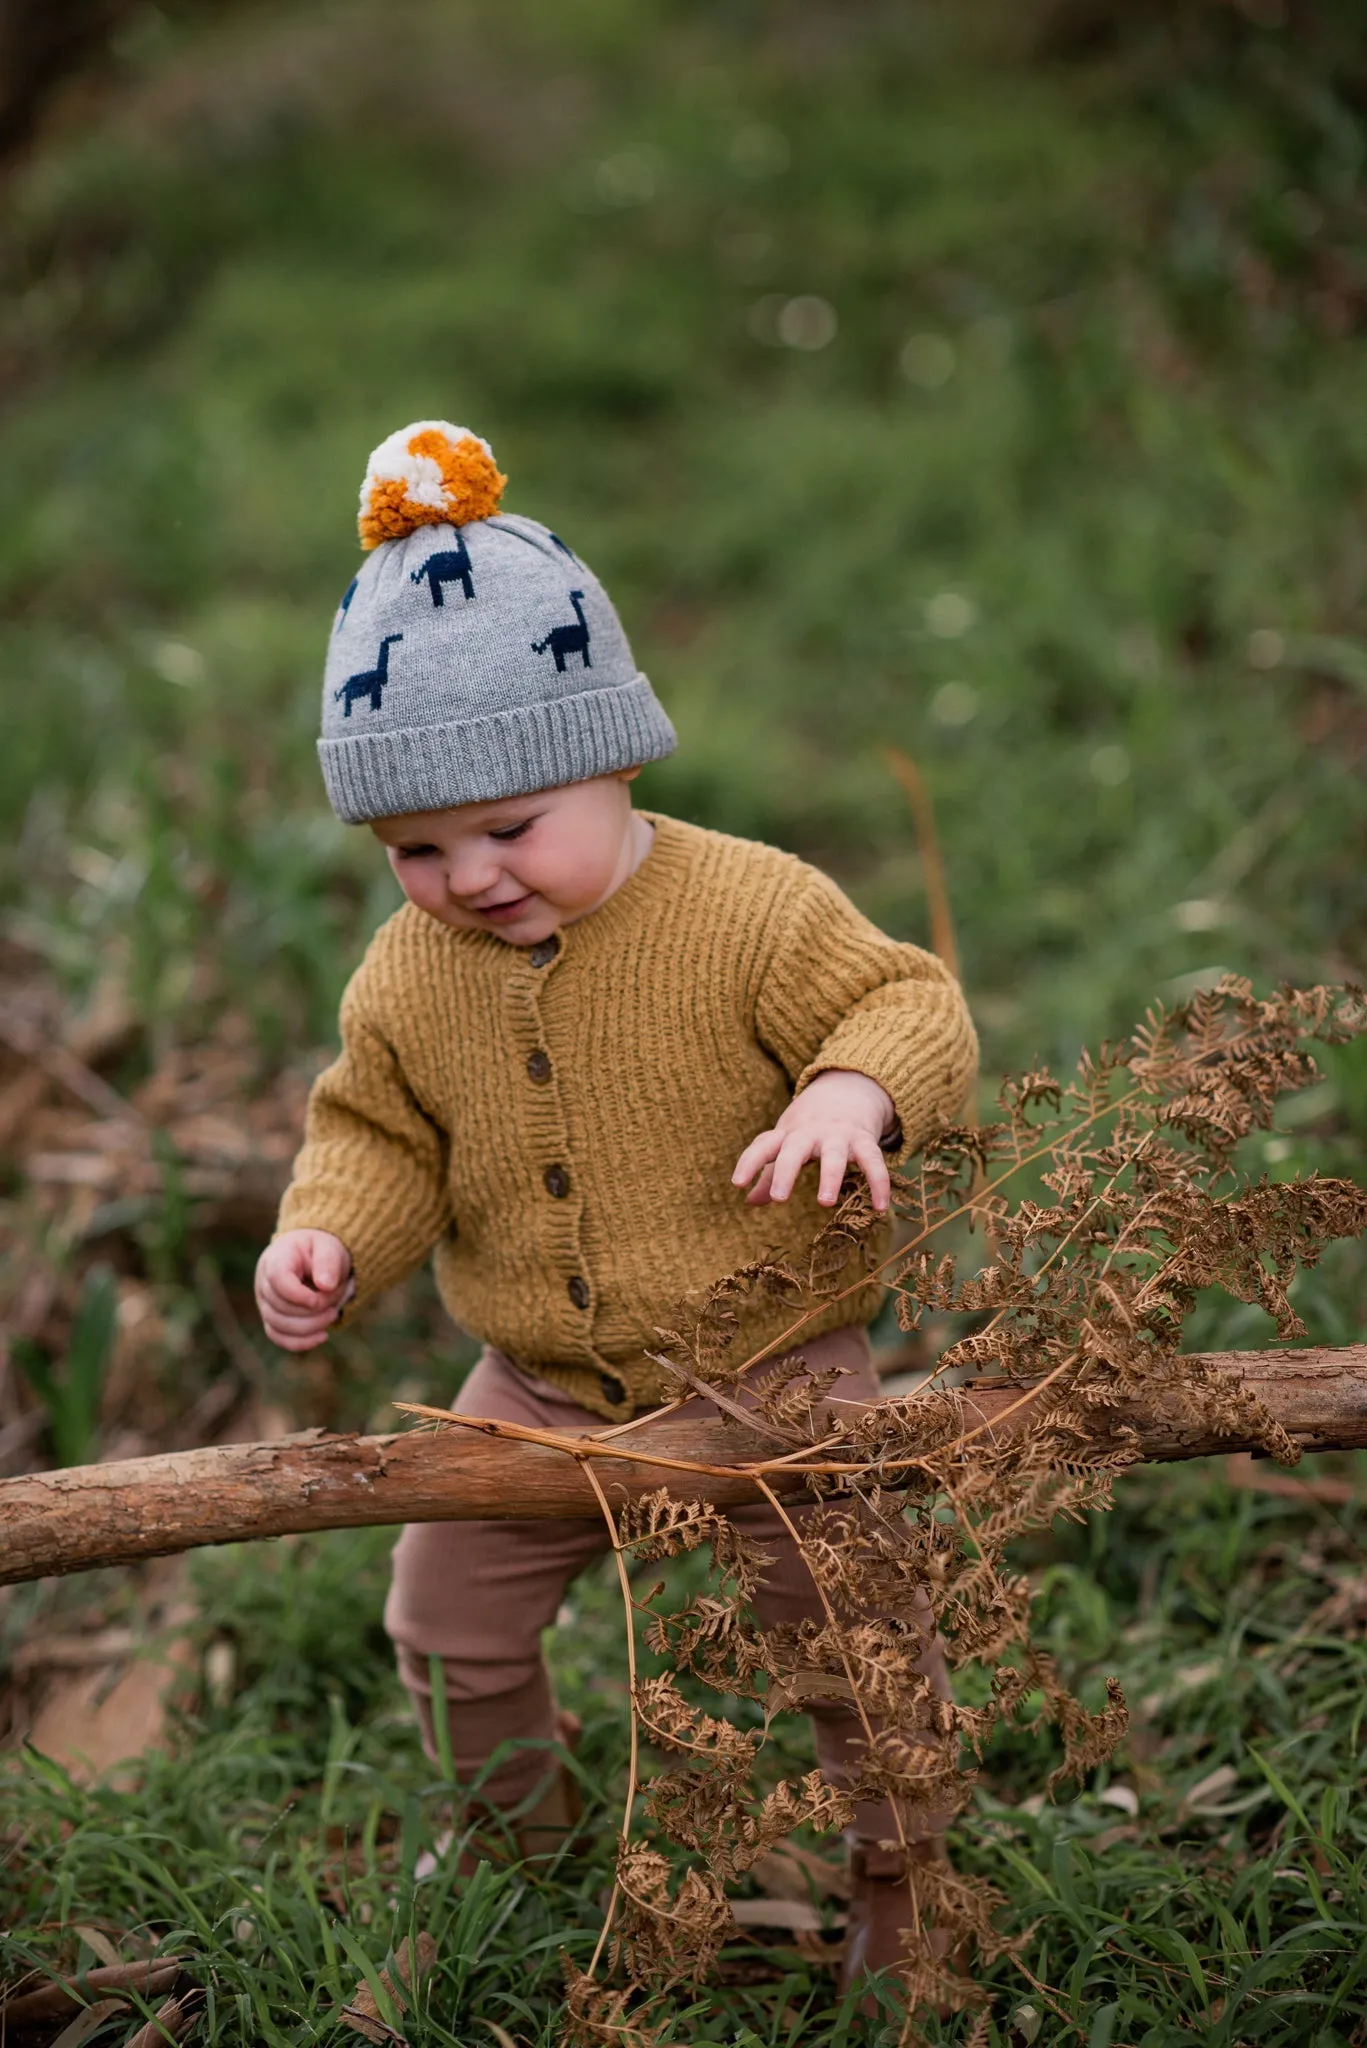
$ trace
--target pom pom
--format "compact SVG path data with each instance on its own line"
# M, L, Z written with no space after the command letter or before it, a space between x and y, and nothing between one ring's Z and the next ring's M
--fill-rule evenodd
M360 498L359 529L363 549L372 549L386 541L402 538L424 524L464 525L490 516L497 510L507 478L498 471L488 444L468 430L443 421L424 421L411 424L388 437L370 456Z

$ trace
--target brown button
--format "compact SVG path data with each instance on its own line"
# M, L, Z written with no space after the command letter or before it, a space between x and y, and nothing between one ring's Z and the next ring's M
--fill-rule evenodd
M570 1177L564 1165L554 1164L545 1169L544 1183L551 1196L558 1199L567 1197L570 1187Z
M627 1399L626 1389L621 1380L612 1374L605 1373L600 1376L600 1387L604 1400L614 1406L621 1406Z
M550 1058L545 1050L538 1048L527 1057L526 1070L529 1077L534 1083L545 1083L550 1079L552 1070Z
M590 1306L591 1292L588 1282L581 1276L575 1275L568 1281L568 1292L573 1305L580 1310L585 1310Z
M557 936L552 935L530 947L528 958L532 966L539 969L548 965L557 955L560 943Z

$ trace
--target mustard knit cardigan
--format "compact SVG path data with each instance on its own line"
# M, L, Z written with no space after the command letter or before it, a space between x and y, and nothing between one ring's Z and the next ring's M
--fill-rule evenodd
M730 1178L738 1155L822 1069L857 1069L882 1083L897 1108L905 1157L960 1110L975 1067L975 1035L959 989L937 958L878 932L827 877L789 854L649 813L656 839L640 869L601 908L537 947L518 949L493 935L452 929L406 905L378 931L342 1002L342 1055L317 1081L279 1228L323 1228L344 1240L355 1264L357 1307L406 1275L434 1249L441 1298L462 1327L614 1421L659 1398L652 1350L660 1327L677 1327L681 1300L771 1250L801 1258L824 1217L809 1168L788 1203L751 1209ZM753 1350L781 1334L794 1313L770 1298L743 1312L737 1342ZM823 1312L803 1334L870 1320L882 1295L873 1284Z

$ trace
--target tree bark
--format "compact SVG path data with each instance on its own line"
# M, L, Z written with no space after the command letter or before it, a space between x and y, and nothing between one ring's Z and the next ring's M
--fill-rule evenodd
M701 1420L674 1417L644 1424L625 1439L594 1434L577 1454L519 1438L508 1424L363 1437L314 1432L271 1443L220 1446L118 1463L58 1470L0 1481L0 1585L125 1563L203 1546L341 1527L450 1519L585 1519L601 1512L583 1463L590 1458L610 1503L616 1505L666 1484L673 1495L725 1506L756 1498L755 1483L737 1468L774 1457L774 1440L725 1416ZM1364 1346L1218 1355L1210 1361L1240 1378L1305 1451L1367 1448L1367 1350ZM1099 1419L1099 1436L1121 1421L1137 1429L1145 1459L1171 1460L1251 1448L1246 1439L1216 1436L1179 1420L1160 1406ZM1034 1402L1030 1385L985 1379L961 1390L965 1427L1019 1428ZM713 1469L671 1470L661 1460ZM789 1475L782 1490L800 1491L802 1480Z

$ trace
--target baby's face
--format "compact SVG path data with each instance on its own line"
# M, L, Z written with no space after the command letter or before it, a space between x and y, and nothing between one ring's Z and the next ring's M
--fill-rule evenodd
M528 795L382 819L372 824L406 897L419 909L454 928L491 932L515 946L529 946L597 908L628 878L640 860L635 828L648 829L633 813L629 788L635 770Z

